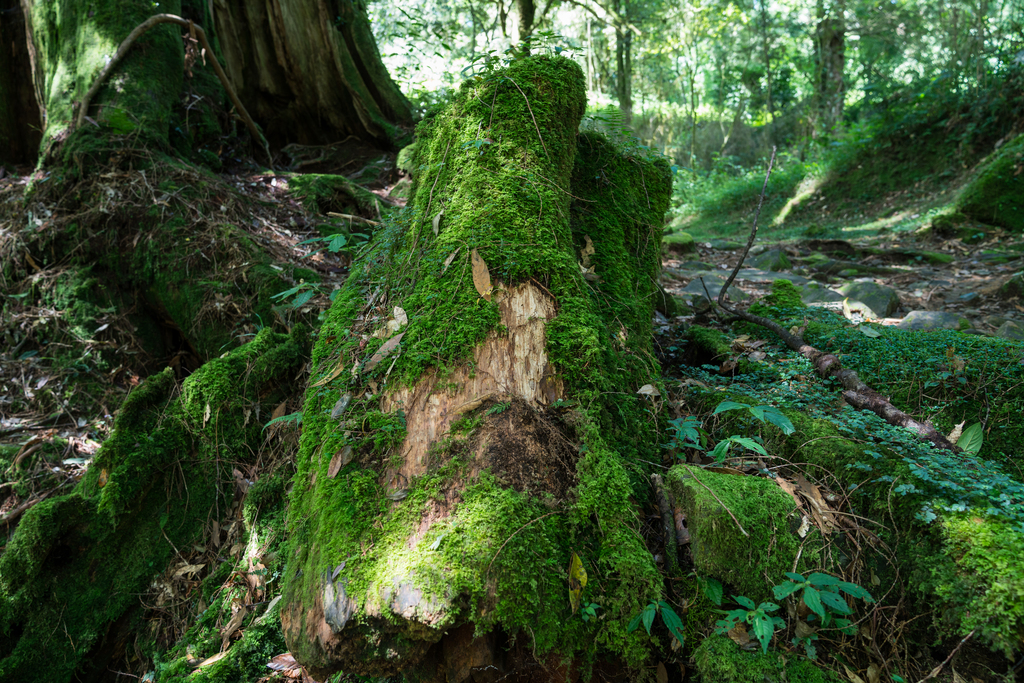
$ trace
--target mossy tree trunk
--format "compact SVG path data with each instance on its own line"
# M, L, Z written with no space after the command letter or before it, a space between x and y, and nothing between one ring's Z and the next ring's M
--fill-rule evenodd
M304 408L304 430L288 518L293 552L286 577L282 624L292 653L314 671L390 675L413 670L424 680L460 681L488 666L516 680L541 680L596 667L637 667L650 655L646 634L626 633L629 620L662 591L653 558L636 531L634 500L646 498L648 463L658 460L658 405L637 391L658 378L658 367L650 349L662 222L671 187L667 163L614 147L598 135L577 133L585 103L583 74L573 61L532 56L465 84L453 105L419 126L419 174L411 212L378 231L372 249L357 263L322 328ZM584 622L569 604L566 570L575 551L591 577L581 601L601 605L603 619Z

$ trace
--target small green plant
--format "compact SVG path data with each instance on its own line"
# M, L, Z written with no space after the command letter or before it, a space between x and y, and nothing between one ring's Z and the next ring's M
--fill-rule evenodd
M684 645L683 621L667 602L660 600L649 604L630 622L627 629L630 633L638 629L642 622L649 635L656 615L660 613L664 624L680 644Z
M769 615L779 609L779 605L769 602L763 602L755 607L754 602L747 597L733 595L733 599L737 604L741 605L741 609L727 610L720 610L726 617L716 622L715 632L719 634L726 634L741 623L749 624L752 628L754 634L761 644L763 652L767 652L768 645L776 629L785 628L785 621L779 617Z
M262 429L265 430L272 425L280 423L294 423L297 428L302 425L303 413L301 411L271 419Z
M751 438L738 436L731 436L720 441L715 447L709 455L715 459L716 463L722 463L728 456L728 452L733 444L737 444L741 446L765 456L768 455L767 451L758 443Z
M786 436L793 433L795 429L791 421L775 407L767 405L759 405L753 406L746 404L727 400L720 403L713 412L713 416L723 412L738 410L744 410L748 411L750 415L760 421L770 423L780 428Z
M493 405L486 411L486 415L496 415L501 413L511 406L511 402L502 402Z
M287 308L297 309L308 302L317 294L319 290L314 284L301 281L298 285L289 289L274 295L270 298L283 301L288 297L294 297L291 302L287 302Z
M592 619L597 619L597 611L601 606L596 603L589 603L589 604L581 606L581 617L584 622L588 622Z
M856 627L847 617L852 611L842 594L861 599L868 603L874 602L872 596L862 587L826 574L815 572L805 579L801 574L786 572L788 580L772 588L776 598L781 600L791 596L795 598L799 596L813 613L808 619L809 623L815 615L823 627L832 623L846 635L855 635ZM812 660L816 658L816 648L814 643L819 637L813 629L798 627L791 642L798 647L803 647L808 658Z

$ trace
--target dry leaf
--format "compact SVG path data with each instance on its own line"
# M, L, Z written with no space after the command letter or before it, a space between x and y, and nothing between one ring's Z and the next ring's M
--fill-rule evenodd
M328 478L335 478L340 469L351 462L353 457L353 450L351 445L347 445L341 449L333 456L328 469Z
M763 361L766 357L766 353L758 350L759 351L753 351L749 353L748 358L753 361Z
M347 408L351 400L352 396L349 392L340 397L332 409L331 414L331 419L336 420L340 418Z
M180 578L189 575L197 574L205 565L205 563L202 564L188 564L184 565L175 571L172 578Z
M750 638L745 626L741 623L737 623L732 629L728 631L726 635L738 645L741 647L746 647L751 643Z
M362 372L370 372L386 357L397 347L405 333L404 332L396 335L385 343L364 365Z
M956 425L947 437L948 441L955 444L959 439L962 433L963 427L966 421L962 421L962 422Z
M663 662L659 662L656 671L656 677L658 683L668 683L668 675L667 670Z
M313 387L321 386L326 384L338 377L344 370L346 366L344 359L341 359L336 367L332 372L332 373L311 385Z
M205 407L203 419L203 427L205 427L211 416L211 407L208 402Z
M591 238L589 235L584 237L586 244L583 250L581 250L581 261L585 272L591 267L590 256L594 254L596 250L595 249Z
M489 392L465 402L457 407L453 412L457 415L460 415L478 408L484 402L496 396L495 392Z
M277 405L272 413L271 419L276 419L284 416L286 408L287 400L281 402L278 406Z
M873 663L868 666L867 672L868 683L879 683L881 673L880 668L875 664Z
M441 219L444 214L444 209L443 209L435 215L432 221L433 234L436 236L439 234L439 228Z
M645 384L635 393L642 395L652 397L660 397L660 393L656 387L652 384Z
M274 657L266 664L267 668L277 671L287 672L288 671L301 668L290 652L287 652Z
M394 318L400 328L408 324L408 318L406 312L400 307L395 306L393 310Z
M212 520L212 527L211 538L215 548L219 548L221 544L221 531L219 523L217 520Z
M462 249L459 247L449 255L444 262L442 270L442 275L446 271L453 261L458 253Z
M246 605L238 603L237 608L227 625L221 629L222 641L221 652L226 651L231 637L241 626L247 613Z
M801 494L811 503L811 512L823 533L829 533L838 526L832 510L822 496L818 487L810 482L800 474L793 474L793 479Z
M865 683L863 679L859 677L856 673L844 664L843 666L847 677L852 683Z
M481 257L476 249L471 252L472 272L474 285L481 297L490 302L493 289L489 272L486 262Z
M776 477L774 480L780 488L791 496L798 507L798 508L803 509L803 502L797 494L796 486L781 477Z
M216 662L223 658L229 654L226 650L207 658L201 662L196 666L197 670Z

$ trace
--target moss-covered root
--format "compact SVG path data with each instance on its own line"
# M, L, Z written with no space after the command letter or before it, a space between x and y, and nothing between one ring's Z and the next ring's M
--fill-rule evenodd
M229 464L253 459L265 435L253 414L269 414L294 389L293 379L304 364L309 341L299 327L290 337L263 331L253 342L201 367L183 383L178 397L171 369L147 380L125 400L114 429L82 481L71 494L42 502L27 513L0 558L0 680L30 682L92 680L104 675L119 638L124 638L140 615L139 595L165 567L177 548L187 547L199 534L232 484Z
M651 649L647 634L625 631L630 619L661 590L654 562L636 533L633 501L648 495L647 462L656 460L658 417L636 390L658 376L651 352L651 325L661 225L671 185L667 164L625 154L597 136L576 136L585 101L580 67L565 58L530 57L465 84L453 104L424 121L418 131L420 172L410 212L380 229L331 309L314 353L313 385L307 389L304 430L288 518L293 557L285 579L282 622L289 646L298 659L321 675L338 670L380 676L437 666L451 680L459 680L458 654L473 651L477 667L505 670L503 637L527 644L532 662L592 661L599 656L640 666ZM596 580L582 597L602 606L603 618L585 622L569 608L564 572L574 549ZM402 333L400 353L393 362L372 360L386 342L392 350ZM394 307L401 308L409 323L402 328ZM481 282L486 269L493 292Z

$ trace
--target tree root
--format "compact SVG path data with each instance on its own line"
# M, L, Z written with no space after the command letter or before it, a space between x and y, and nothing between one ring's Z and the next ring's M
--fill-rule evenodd
M239 114L255 140L261 143L269 164L272 159L267 141L237 96L208 41L205 31L193 22L171 14L159 14L150 17L136 27L122 42L113 58L108 62L80 102L75 123L76 129L83 124L91 100L97 93L102 85L124 57L134 42L150 29L161 23L174 23L188 28L194 37L198 37L205 51L210 57L213 68Z

